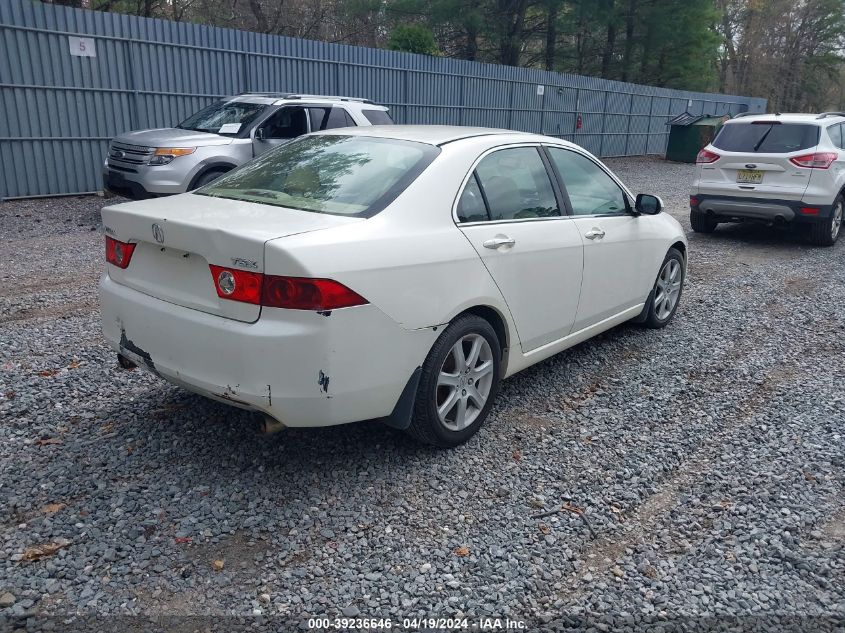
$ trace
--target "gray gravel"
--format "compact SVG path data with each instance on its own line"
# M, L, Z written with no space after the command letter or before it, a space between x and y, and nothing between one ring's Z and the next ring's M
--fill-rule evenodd
M400 618L426 616L505 616L526 621L530 629L657 630L686 621L701 631L733 615L739 627L784 630L804 615L800 630L834 630L845 623L845 244L828 249L811 247L785 232L756 227L723 227L711 236L691 235L689 280L675 322L662 332L622 326L507 380L489 422L475 439L455 451L431 451L376 423L258 436L255 416L191 395L140 371L121 371L100 337L95 286L102 259L102 237L95 231L101 199L91 197L3 203L0 208L0 622L36 627L38 615L219 616L212 622L261 628L255 614L269 616L274 630L294 630L310 616ZM607 161L636 190L657 193L684 224L691 167L648 158ZM584 510L589 526L571 511L533 519L567 501ZM32 547L46 544L59 549L31 562Z

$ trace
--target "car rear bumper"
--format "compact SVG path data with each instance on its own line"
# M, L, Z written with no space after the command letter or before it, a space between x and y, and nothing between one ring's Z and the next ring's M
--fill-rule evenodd
M691 197L691 211L708 215L720 221L751 221L786 224L794 223L811 224L829 218L833 205L819 205L798 201L774 199L719 196L696 194Z
M262 412L292 427L316 427L390 416L417 368L421 364L438 334L430 328L407 331L371 305L336 310L324 315L317 312L263 308L259 321L247 323L221 317L160 300L117 283L104 273L99 284L104 335L112 349L170 382L204 395L239 407Z

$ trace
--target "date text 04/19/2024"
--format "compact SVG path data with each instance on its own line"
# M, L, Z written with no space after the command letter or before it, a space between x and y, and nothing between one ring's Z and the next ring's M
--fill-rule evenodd
M507 618L491 617L481 617L471 620L467 618L404 618L400 621L394 621L389 618L347 618L313 618L308 620L307 625L310 630L336 630L343 631L366 630L389 630L394 629L412 631L432 630L441 631L455 630L484 631L528 630L524 621Z

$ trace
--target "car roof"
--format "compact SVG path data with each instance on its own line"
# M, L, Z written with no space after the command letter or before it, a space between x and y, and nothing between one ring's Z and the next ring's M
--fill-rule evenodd
M824 113L820 114L812 113L775 113L773 114L746 114L729 120L725 123L751 123L761 121L776 121L798 123L807 123L819 125L834 122L840 122L845 116L840 113Z
M338 128L317 133L322 134L377 137L420 142L437 146L465 139L487 136L514 142L548 142L567 145L568 143L559 139L524 132L502 129L478 127L437 125L379 125L344 128Z
M227 100L230 101L238 101L254 103L259 103L267 105L280 105L286 103L309 102L307 103L322 102L339 103L372 109L387 110L387 108L374 103L368 99L353 97L326 95L320 95L296 93L272 93L257 92L253 93L242 93Z

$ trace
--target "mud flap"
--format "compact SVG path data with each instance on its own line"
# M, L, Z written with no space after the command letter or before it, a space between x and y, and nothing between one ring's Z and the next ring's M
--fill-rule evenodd
M406 384L392 412L389 416L380 419L385 425L401 430L405 430L410 426L413 410L415 398L422 371L421 367L417 367Z

